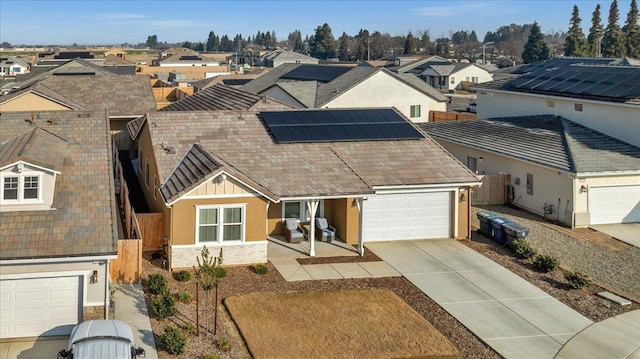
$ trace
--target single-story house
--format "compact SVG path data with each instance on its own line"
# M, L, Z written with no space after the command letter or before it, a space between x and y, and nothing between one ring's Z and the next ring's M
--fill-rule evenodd
M479 83L489 82L493 80L493 76L491 72L484 67L476 64L468 63L454 63L450 64L431 64L419 75L429 84L433 87L442 90L449 90L462 89L462 82Z
M556 115L538 115L461 121L447 121L419 125L422 129L435 139L447 150L476 173L490 175L501 173L511 175L508 190L509 200L514 205L565 224L573 228L599 224L640 222L640 148L629 144L577 123Z
M297 52L278 49L265 54L261 57L260 62L263 66L267 67L274 68L286 63L307 64L318 64L319 60L310 56L305 55Z
M393 108L380 109L321 109L286 111L160 111L130 122L128 128L138 147L139 179L150 209L165 214L165 235L168 240L170 268L192 267L204 244L215 252L224 247L225 264L259 263L267 260L267 239L283 234L283 219L293 218L310 230L309 235L313 240L314 218L326 218L340 240L355 245L362 254L365 242L439 238L469 238L469 190L480 183L478 177ZM310 240L309 255L314 256L314 241Z
M27 73L28 73L30 66L28 62L21 58L12 56L2 56L0 59L0 77L21 75Z
M69 111L51 111L47 112L3 112L0 121L0 180L3 186L0 196L0 334L3 338L68 335L76 324L84 320L106 318L109 308L109 260L117 258L117 222L119 218L114 192L111 144L107 118L103 112Z

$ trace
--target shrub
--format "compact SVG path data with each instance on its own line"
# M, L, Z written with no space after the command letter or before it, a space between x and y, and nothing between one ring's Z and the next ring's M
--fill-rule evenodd
M518 239L511 242L511 247L517 255L519 257L523 259L531 258L536 254L536 250L531 246L531 244L524 239Z
M575 289L581 289L589 286L593 283L588 277L588 276L580 272L574 271L576 272L566 272L563 277L568 281L570 286Z
M151 302L151 308L153 312L157 317L162 318L167 318L174 315L176 312L175 301L173 297L167 293L163 293L154 297Z
M555 257L551 255L537 255L534 259L533 264L536 270L544 273L551 272L557 269L559 265L559 260Z
M150 274L148 277L148 283L149 291L153 294L163 294L168 292L168 285L167 281L163 275L159 274Z
M262 264L256 264L254 268L255 272L262 275L267 274L268 270L268 268L266 265Z
M187 332L187 333L191 334L195 333L195 329L196 329L194 324L192 323L187 323L184 328Z
M223 351L225 351L229 350L231 346L231 342L226 338L219 338L216 342L216 344L217 348Z
M220 355L216 354L208 354L204 356L203 355L202 359L221 359L222 357Z
M175 278L180 282L187 282L192 279L190 278L192 277L190 272L187 270L181 270L175 274Z
M227 273L226 269L222 267L216 267L216 269L214 271L216 277L219 278L225 278Z
M174 327L170 326L165 328L165 332L161 338L162 342L170 354L177 355L184 353L184 347L186 343L186 339L184 335L180 331Z
M181 291L177 296L178 301L182 302L183 303L190 303L192 299L192 295L190 292L186 291Z

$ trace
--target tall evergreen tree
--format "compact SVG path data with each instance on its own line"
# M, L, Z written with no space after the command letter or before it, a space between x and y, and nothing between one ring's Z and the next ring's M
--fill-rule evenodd
M211 31L209 34L207 42L205 47L206 51L213 51L217 49L219 45L220 41L218 37L214 32L215 31Z
M522 57L524 63L531 63L535 62L549 59L549 49L544 41L544 37L538 24L534 22L529 36L523 50Z
M608 24L604 32L604 35L602 39L602 56L615 58L620 57L624 57L626 53L625 37L619 25L618 26L619 14L617 0L613 0L609 11Z
M581 27L581 19L579 16L579 10L577 5L574 5L573 10L572 16L570 21L571 25L568 32L567 36L565 40L565 47L564 52L565 56L580 57L587 56L587 42L585 36Z
M408 54L411 55L415 54L417 49L416 40L410 31L407 35L405 42L404 49L404 54Z
M294 51L303 51L304 49L304 47L302 39L300 30L296 30L296 34L294 42Z
M349 40L349 36L344 31L339 40L338 51L338 56L341 61L348 61L349 59L349 48L348 44Z
M592 15L592 19L591 21L592 25L589 30L589 34L587 39L588 47L588 51L587 55L591 57L596 57L601 56L601 41L604 31L604 29L601 23L601 10L600 4L597 4L595 9Z
M356 37L357 39L356 58L360 61L368 60L369 58L368 48L370 44L369 43L370 39L369 38L370 35L368 30L364 29L361 29Z
M330 26L326 23L322 25L317 27L314 36L310 38L310 44L309 42L311 56L317 58L321 59L325 59L335 57L336 49L336 42L331 30Z
M622 30L626 38L626 42L627 56L638 59L640 59L640 26L638 23L639 12L636 0L632 0L625 24Z

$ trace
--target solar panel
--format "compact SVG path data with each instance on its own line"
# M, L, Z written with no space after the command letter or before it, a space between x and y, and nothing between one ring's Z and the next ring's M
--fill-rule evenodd
M192 55L182 55L184 56L180 56L179 60L200 60L202 59L198 56Z
M342 75L351 69L351 67L343 66L314 65L310 64L303 64L290 71L281 77L286 79L305 80L313 80L325 83L329 82Z
M398 140L420 139L424 137L413 125L392 109L365 109L343 110L327 109L323 110L299 111L267 112L261 112L260 116L271 133L277 143L328 142L362 141Z

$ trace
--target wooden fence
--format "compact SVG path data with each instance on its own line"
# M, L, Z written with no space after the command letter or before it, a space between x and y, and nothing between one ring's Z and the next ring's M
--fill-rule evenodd
M132 283L137 282L140 280L142 272L142 244L144 242L140 239L120 239L118 242L118 258L110 261L110 274L111 280L120 283Z
M143 251L157 251L163 249L164 241L163 239L164 235L164 213L141 213L136 215L138 223L141 238L143 238Z
M448 112L430 110L429 115L429 122L439 122L443 121L462 120L473 120L477 118L476 114L470 113Z
M508 184L510 180L510 176L506 174L499 174L495 175L488 175L480 176L482 181L482 186L473 188L472 192L471 201L471 205L501 205L507 203L507 192Z

